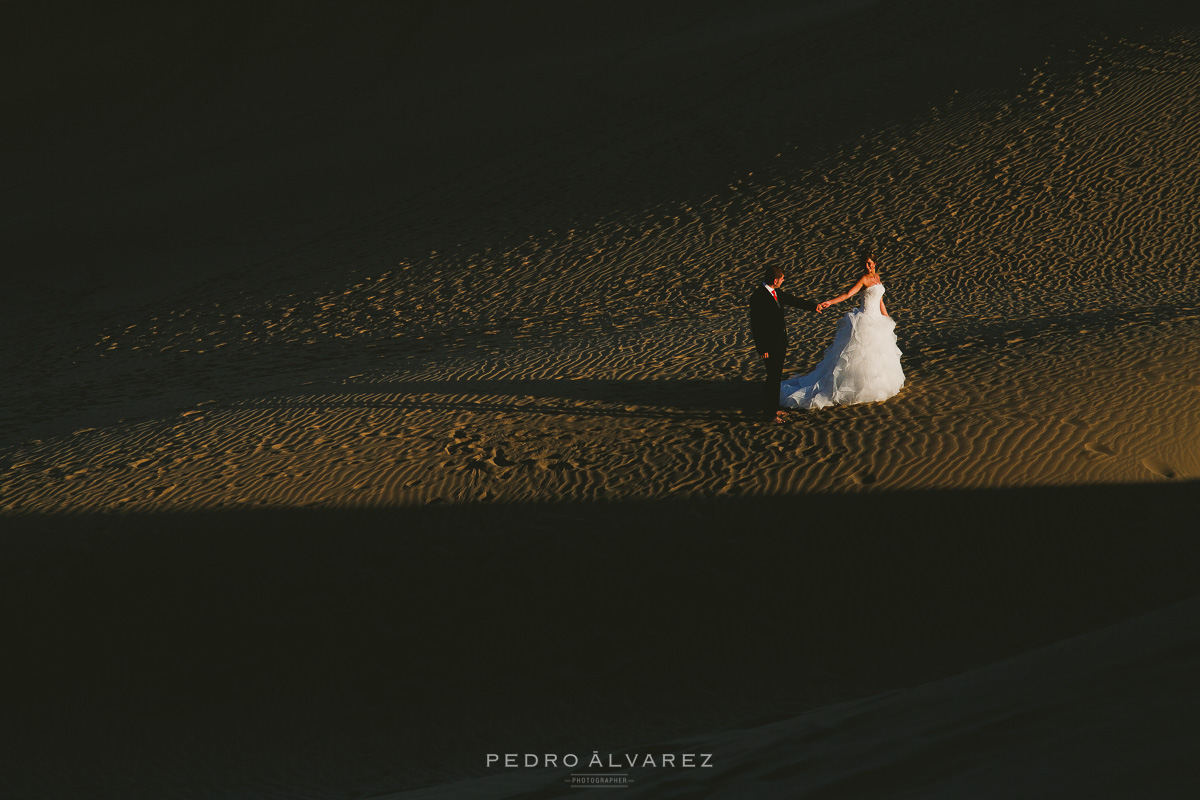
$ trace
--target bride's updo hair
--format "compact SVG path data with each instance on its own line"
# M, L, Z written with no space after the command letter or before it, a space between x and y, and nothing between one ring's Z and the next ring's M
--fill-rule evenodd
M869 250L862 253L860 260L859 274L862 275L867 273L867 261L872 259L872 254ZM876 261L875 267L875 271L879 272L879 265Z

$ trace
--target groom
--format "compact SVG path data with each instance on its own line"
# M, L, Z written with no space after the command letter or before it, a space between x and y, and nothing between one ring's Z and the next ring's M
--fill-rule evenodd
M817 312L817 304L797 297L780 289L784 279L784 270L778 266L770 266L765 269L762 283L755 289L750 298L751 328L756 349L765 367L767 373L762 396L761 407L763 420L779 424L784 421L784 412L780 410L780 386L787 347L787 337L783 309L783 304Z

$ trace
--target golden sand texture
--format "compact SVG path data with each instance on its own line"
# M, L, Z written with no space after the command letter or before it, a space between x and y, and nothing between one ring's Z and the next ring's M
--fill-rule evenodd
M17 448L6 476L10 510L167 510L238 506L389 505L442 501L651 499L673 494L700 498L866 488L904 489L1134 482L1193 477L1200 474L1195 432L1200 428L1200 341L1187 326L1131 326L1101 344L1073 335L1052 345L980 346L978 354L930 358L909 372L909 388L893 403L816 412L780 430L759 426L740 410L752 388L729 380L608 379L589 374L590 357L558 367L574 378L384 378L226 404L210 403L170 418L127 423ZM1148 396L1136 410L1114 398ZM546 375L546 361L529 368L534 375ZM1047 381L1047 374L1067 376L1062 386Z
M1009 90L950 97L918 118L855 136L809 168L804 155L788 149L707 199L620 212L483 250L454 245L321 291L286 291L291 257L278 257L281 281L243 297L223 279L202 282L170 305L127 313L71 355L93 421L70 432L7 445L2 490L6 511L168 510L230 506L392 505L489 500L619 499L884 488L991 487L1179 479L1199 476L1200 296L1191 279L1200 233L1194 214L1200 182L1200 102L1200 45L1193 30L1145 40L1105 38L1049 59ZM788 289L815 298L831 296L853 280L853 251L865 243L877 248L909 378L903 394L887 404L797 414L784 430L762 430L747 415L759 376L748 337L745 298L758 265L767 260L789 266ZM791 373L815 364L844 305L821 316L793 313ZM338 249L373 250L368 230L308 244L294 262L311 273ZM54 397L46 409L62 429L64 398Z

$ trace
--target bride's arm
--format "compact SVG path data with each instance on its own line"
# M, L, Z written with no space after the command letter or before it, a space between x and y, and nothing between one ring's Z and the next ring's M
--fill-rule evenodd
M880 303L880 309L883 316L889 316L884 302L881 296Z
M833 304L839 303L847 299L857 293L864 286L864 278L860 278L848 291L834 298L823 302L817 306L817 311L821 311Z

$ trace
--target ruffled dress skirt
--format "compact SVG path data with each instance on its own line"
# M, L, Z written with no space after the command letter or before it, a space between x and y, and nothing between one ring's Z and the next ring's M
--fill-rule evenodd
M790 408L813 409L831 405L876 402L888 399L899 392L905 381L895 334L895 320L874 310L856 309L846 314L839 322L834 339L816 368L808 374L791 378L781 383L781 405Z

